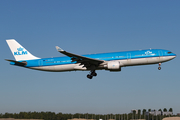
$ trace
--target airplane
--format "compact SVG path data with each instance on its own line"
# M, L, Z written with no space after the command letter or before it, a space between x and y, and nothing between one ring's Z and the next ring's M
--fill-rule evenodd
M10 62L10 64L27 68L32 69L44 71L58 72L69 71L90 71L90 72L87 76L87 78L91 79L95 76L97 76L96 70L108 70L112 72L122 71L121 70L122 67L130 66L145 65L153 64L157 64L159 65L158 69L161 70L161 63L169 61L175 58L176 56L177 55L168 50L160 49L149 49L143 50L127 51L117 52L105 53L93 54L83 55L79 55L72 53L66 51L57 46L56 47L57 51L67 56L64 57L42 58L37 57L33 55L22 46L14 39L8 39L6 41L15 59L16 60L12 60L6 59L5 60Z

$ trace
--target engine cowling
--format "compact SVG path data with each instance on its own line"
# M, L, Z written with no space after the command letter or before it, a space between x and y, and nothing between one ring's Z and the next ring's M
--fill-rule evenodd
M107 64L107 70L114 71L121 71L121 69L120 62L118 61L109 61Z

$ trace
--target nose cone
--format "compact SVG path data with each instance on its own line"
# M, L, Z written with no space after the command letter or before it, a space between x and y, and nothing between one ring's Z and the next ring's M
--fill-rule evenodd
M175 54L174 58L176 58L177 55Z
M176 58L177 55L173 53L172 59Z

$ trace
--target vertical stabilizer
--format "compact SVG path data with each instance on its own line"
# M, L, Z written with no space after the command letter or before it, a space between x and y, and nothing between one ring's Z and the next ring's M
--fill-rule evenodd
M16 61L27 60L40 59L40 58L34 56L29 52L15 40L13 39L8 39L10 40L6 40L6 41L8 45L11 50L12 53L16 60Z

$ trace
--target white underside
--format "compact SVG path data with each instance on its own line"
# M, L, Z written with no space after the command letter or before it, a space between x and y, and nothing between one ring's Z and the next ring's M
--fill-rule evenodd
M144 58L133 59L117 60L120 62L120 66L122 67L129 66L141 65L156 64L164 62L171 60L177 56L163 56L165 57L160 57ZM78 64L71 64L61 65L47 66L31 67L29 68L32 69L33 69L45 71L59 72L68 71L74 71L79 70L83 71L87 70L85 66L84 68L82 64L81 66L78 62Z

